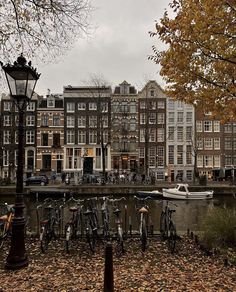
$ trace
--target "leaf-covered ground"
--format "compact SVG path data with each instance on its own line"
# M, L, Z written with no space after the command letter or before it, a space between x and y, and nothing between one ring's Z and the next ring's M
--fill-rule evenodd
M125 243L126 253L119 257L115 252L113 257L114 277L114 291L154 291L236 291L236 269L233 265L224 266L222 258L214 256L205 256L203 252L198 249L193 242L186 237L178 241L177 253L173 255L169 254L165 243L161 242L156 238L149 239L148 244L147 251L141 252L140 244L138 239L128 239ZM66 254L64 250L63 241L57 242L53 242L46 253L42 254L39 248L39 242L35 239L27 239L26 246L29 258L29 263L28 267L17 271L8 271L3 268L7 253L7 247L6 243L0 253L1 267L1 271L0 292L4 291L8 292L41 291L39 292L54 291L62 292L69 291L103 291L104 271L104 257L105 243L100 243L94 255L90 253L85 242L75 244L70 254Z

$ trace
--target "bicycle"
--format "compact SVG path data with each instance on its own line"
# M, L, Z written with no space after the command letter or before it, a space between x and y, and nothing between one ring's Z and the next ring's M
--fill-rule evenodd
M113 213L115 215L116 233L116 239L117 243L116 250L117 254L122 254L125 252L124 245L124 237L125 233L123 230L122 224L123 224L122 220L120 217L121 213L121 209L118 206L117 202L119 202L122 200L126 200L126 198L124 197L122 197L118 199L109 199L110 202L112 202L114 210ZM127 211L127 207L125 204L125 223L126 225Z
M0 248L2 248L4 240L9 234L10 236L11 230L12 222L14 215L13 209L13 205L9 205L6 203L4 204L0 204L0 215L1 213L0 220Z
M85 217L85 229L86 239L92 253L96 252L95 251L96 239L97 241L98 235L98 225L97 208L95 204L94 203L97 199L97 197L92 198L86 199L87 206L86 207L86 211L83 212L83 213Z
M67 253L69 253L70 248L72 239L78 239L83 236L83 223L82 210L83 206L80 204L85 200L77 200L72 197L66 202L69 204L71 203L69 202L73 202L73 205L69 207L69 210L72 214L72 216L65 226L65 248Z
M140 214L139 227L139 231L141 243L141 247L143 252L146 250L148 233L147 227L148 217L149 207L145 204L143 203L147 200L152 198L151 197L141 198L136 197L138 196L134 196L134 198L142 203L142 206L137 208L136 208Z
M103 234L103 238L108 239L110 235L109 226L109 215L108 204L109 198L107 197L102 197L102 204L101 208L102 216L102 222L103 226L102 224Z
M40 229L40 233L39 237L40 241L40 247L42 252L45 252L48 248L49 243L53 240L51 239L56 239L60 237L63 221L62 217L63 219L62 211L64 203L64 201L58 200L53 200L50 198L48 198L44 200L43 204L38 206L37 209L37 216L39 220L39 210L41 207L43 215L45 219L39 221Z
M160 217L160 228L161 238L162 240L166 240L167 239L168 248L172 254L174 253L176 245L176 241L177 237L176 229L175 225L172 220L172 213L173 213L177 210L173 209L170 209L169 204L170 203L168 200L164 209L165 210L162 210ZM175 204L171 202L171 204L175 206L177 206Z

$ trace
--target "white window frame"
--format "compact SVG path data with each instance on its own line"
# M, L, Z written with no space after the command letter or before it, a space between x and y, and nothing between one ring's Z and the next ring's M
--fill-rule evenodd
M78 119L78 127L84 127L82 128L86 127L86 116L79 116Z
M95 102L89 102L89 110L97 110L97 103Z
M66 112L70 113L74 113L75 111L75 103L73 102L67 102L66 105Z

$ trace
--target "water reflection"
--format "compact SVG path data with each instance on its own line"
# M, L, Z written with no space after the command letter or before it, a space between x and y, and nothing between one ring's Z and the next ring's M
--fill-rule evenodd
M219 206L227 208L232 208L236 210L236 199L232 196L220 196L211 200L188 201L180 200L171 200L177 206L172 208L176 209L176 211L173 215L173 219L176 224L177 231L186 232L188 228L192 231L196 231L200 230L200 226L201 222L205 217L208 211L212 208L218 207ZM137 203L133 196L127 196L126 201L122 201L119 205L122 211L122 214L124 214L124 205L127 204L127 225L132 224L133 230L138 230L138 221L139 215L137 211ZM37 205L41 202L36 202L35 198L27 196L24 199L26 207L25 210L25 216L28 220L28 225L33 232L37 232L37 220L36 211ZM159 225L160 215L161 211L165 204L165 200L152 200L148 201L149 209L150 221L154 228L154 231L159 231ZM6 202L10 204L14 203L14 196L0 196L0 203ZM67 207L64 212L64 223L69 219L70 215ZM112 206L110 206L110 221L114 223L114 218ZM98 206L99 212L99 216L101 216L101 212L100 209L101 205L99 202ZM112 224L113 229L115 224Z

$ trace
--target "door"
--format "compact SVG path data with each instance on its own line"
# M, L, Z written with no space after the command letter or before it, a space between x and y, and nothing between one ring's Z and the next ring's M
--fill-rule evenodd
M93 172L93 157L86 157L84 158L83 169L83 173L86 174L92 174Z

